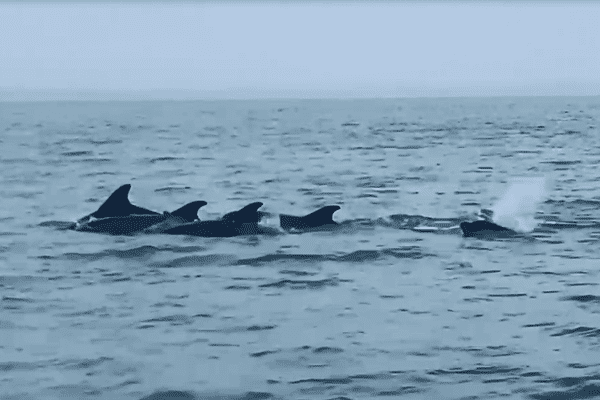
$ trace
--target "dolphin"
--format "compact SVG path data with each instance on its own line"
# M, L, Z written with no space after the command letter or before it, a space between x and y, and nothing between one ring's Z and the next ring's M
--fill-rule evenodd
M332 218L333 214L342 207L335 205L330 205L321 208L311 213L304 216L295 216L284 214L280 214L279 218L281 228L287 231L295 230L300 231L305 231L329 229L339 226Z
M81 223L87 222L94 218L98 219L112 217L125 217L131 215L160 215L160 213L136 206L130 203L128 196L132 184L124 184L114 191L96 211L81 218L76 222Z
M162 233L176 235L186 235L206 237L231 237L244 235L265 234L274 234L275 232L268 228L259 226L258 224L266 213L257 211L264 204L261 202L255 202L245 206L242 209L225 214L219 220L199 221L179 225L162 231Z
M473 222L461 222L459 225L463 233L463 237L472 237L484 239L501 238L506 238L510 237L521 236L521 234L511 229L499 225L487 220L478 220Z
M134 214L123 216L108 217L92 220L77 226L74 230L85 232L105 233L113 235L127 235L144 231L146 233L153 233L152 227L168 225L169 227L187 223L198 220L197 214L199 209L208 203L204 201L195 201L185 205L170 213L166 212L162 214ZM160 232L162 229L156 229Z
M482 239L505 238L521 236L523 235L511 229L504 227L493 222L493 211L489 209L481 209L478 215L480 219L472 222L461 222L459 225L463 233L463 237L473 237Z

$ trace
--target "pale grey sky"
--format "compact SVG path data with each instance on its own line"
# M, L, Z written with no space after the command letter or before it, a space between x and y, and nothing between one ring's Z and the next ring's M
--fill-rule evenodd
M289 3L192 3L175 4L157 3L56 3L0 4L0 88L21 91L150 91L159 96L183 90L195 92L177 96L214 97L373 97L447 95L600 95L600 3L525 2L505 3L447 2L348 3L328 2Z

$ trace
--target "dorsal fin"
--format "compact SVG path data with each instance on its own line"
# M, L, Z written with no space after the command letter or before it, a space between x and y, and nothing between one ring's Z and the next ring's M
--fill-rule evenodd
M245 206L241 209L236 212L241 213L253 213L257 212L259 208L263 206L263 203L261 202L254 202Z
M124 210L128 210L131 205L128 196L131 186L130 184L124 184L114 191L95 212L89 215L99 219L102 218L129 215L123 213Z
M259 214L258 209L263 206L263 202L254 202L245 206L241 209L236 211L225 214L221 219L225 221L230 221L238 223L258 223L263 216Z
M131 186L130 184L124 184L114 191L102 205L94 212L85 217L81 218L79 221L89 220L91 216L98 219L112 217L121 217L135 214L140 215L155 215L159 213L136 206L130 203L128 196Z
M280 225L284 230L298 229L302 230L307 229L317 228L328 225L337 225L337 223L333 221L332 216L340 207L336 205L329 205L321 208L311 213L304 216L295 216L283 214L280 214Z
M204 201L194 201L183 206L176 210L171 213L174 216L180 217L184 219L184 220L188 222L192 222L199 219L197 215L199 209L208 203Z
M328 205L330 206L325 206L303 217L303 218L310 226L314 223L319 223L320 225L327 224L333 224L335 223L332 218L333 214L342 207L335 205Z

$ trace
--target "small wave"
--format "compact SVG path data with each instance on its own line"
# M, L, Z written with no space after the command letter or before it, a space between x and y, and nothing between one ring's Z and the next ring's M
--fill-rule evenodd
M577 205L582 205L589 206L600 207L600 201L594 200L579 199L573 200L557 200L549 199L544 202L546 204L556 204Z
M198 332L222 333L231 333L250 332L270 330L277 328L277 325L253 325L249 326L239 326L223 328L215 329L199 329Z
M396 258L403 259L419 259L429 257L437 257L437 255L432 253L427 253L423 252L421 248L417 246L404 246L402 247L385 249L381 251L381 254L386 255L392 256Z
M114 163L114 160L110 158L87 158L85 159L77 160L77 162L88 163L95 164L99 164Z
M301 392L310 393L317 391L321 392L325 388L332 389L336 385L344 385L361 384L365 381L391 380L398 379L398 376L406 373L403 371L390 371L390 372L370 374L362 374L345 376L322 378L309 378L290 381L289 384L306 386L307 384L314 387L300 390ZM378 389L374 387L369 387L361 386L359 390L378 396L401 396L410 393L415 393L422 392L425 390L412 385L397 385L396 387L384 390ZM429 379L422 377L417 377L412 379L421 382L427 382ZM355 391L359 389L357 385L350 390ZM346 397L338 397L335 399L346 399Z
M248 265L255 266L270 262L285 261L290 260L304 262L310 262L331 260L333 256L314 254L268 254L260 257L245 259L241 259L236 262L237 265Z
M170 186L166 187L155 189L155 192L170 192L168 193L175 192L184 192L187 190L191 189L191 187L190 186L178 187L173 186Z
M64 152L60 154L67 157L68 157L87 156L92 156L94 152L90 151L72 151L70 152Z
M564 329L559 332L550 335L550 336L557 337L571 335L580 335L586 337L600 337L600 329L596 328L583 326L580 326L575 328L569 329Z
M106 139L102 140L88 139L90 143L97 146L97 145L112 144L119 144L123 143L123 141L119 139Z
M95 367L108 361L112 361L114 358L106 357L100 357L95 359L72 359L62 360L54 359L31 362L0 362L0 371L4 372L15 371L29 371L41 368L44 368L52 366L60 367L71 370L85 369Z
M193 318L189 316L181 314L172 315L152 318L150 319L141 321L145 323L162 322L169 322L173 325L188 325L193 323Z
M536 400L548 400L571 399L580 399L597 398L600 391L600 385L591 383L586 385L563 391L551 391L534 394L530 394L529 397Z
M281 350L268 350L259 352L251 353L250 355L251 357L260 358L258 357L263 357L268 355L275 354L279 353Z
M515 297L524 297L528 295L525 293L507 293L505 294L488 294L488 297L504 297L508 298Z
M59 258L65 258L71 260L90 260L92 261L108 257L113 257L125 259L136 258L147 258L157 253L161 252L184 253L205 250L203 247L195 246L170 246L158 247L147 245L130 249L122 250L110 249L92 253L65 253Z
M53 362L53 365L59 366L69 370L74 369L76 370L81 369L85 369L95 367L106 362L114 360L110 357L100 357L95 359L71 359L60 361Z
M33 159L23 158L4 158L0 160L1 163L10 164L35 164L38 162L37 161Z
M91 177L107 175L112 176L116 176L117 174L118 173L107 171L99 171L95 172L91 172L80 175L83 177Z
M41 276L23 275L0 275L0 286L14 286L18 284L30 284L36 281L43 281L47 278Z
M313 276L318 274L315 272L302 271L294 270L282 270L278 272L281 274L283 274L297 276Z
M557 325L553 322L540 322L542 323L526 324L521 327L526 328L547 327L549 327Z
M149 162L153 164L154 163L155 163L163 161L168 161L183 160L183 158L179 157L166 156L162 157L158 157L150 159Z
M289 382L291 384L300 384L308 383L327 384L349 384L354 381L349 377L341 377L339 378L311 378L298 380Z
M58 314L59 316L64 317L72 317L91 316L95 316L99 314L106 314L108 310L106 307L101 307L97 308L80 311L78 311L67 313L62 313Z
M402 396L407 394L424 392L423 391L423 389L418 389L417 387L413 386L402 386L402 387L394 390L390 390L382 391L376 393L376 396Z
M577 295L573 296L567 296L562 298L561 300L571 301L575 301L585 303L600 303L600 296L590 295Z
M28 297L5 296L3 296L1 300L3 302L16 304L21 303L32 303L37 301L33 299Z
M598 286L599 284L600 283L592 282L574 282L572 283L565 283L565 286L571 287L578 286Z
M359 250L348 254L337 257L337 261L348 262L357 262L374 261L380 257L380 251L372 250Z
M406 246L404 247L392 248L381 250L360 250L338 257L336 261L341 261L348 262L346 261L357 262L373 261L386 256L391 256L395 258L406 259L420 259L426 257L434 257L437 255L422 252L420 247L416 246Z
M287 279L279 280L275 282L264 284L259 285L260 288L281 288L288 287L294 289L321 289L330 286L338 286L340 282L353 282L350 280L343 280L336 278L326 278L328 279L316 280L293 280Z
M29 371L34 370L41 367L40 363L32 362L0 362L0 372L21 371Z
M320 347L313 349L313 353L318 354L336 354L344 352L344 350L340 348L336 347L332 347L324 346L325 347Z
M545 228L562 229L584 229L595 228L600 227L600 223L593 221L580 222L574 221L547 221L540 223L539 227ZM537 228L536 232L541 233L557 233L554 231L543 231Z
M61 146L72 143L81 144L89 144L97 146L97 145L112 144L120 144L124 142L119 139L96 139L81 137L73 137L75 138L70 138L58 140L53 144Z
M252 287L248 285L232 285L224 287L224 290L248 290L252 289Z
M76 227L76 223L75 222L67 221L46 221L39 224L38 225L38 226L43 227L49 227L54 228L58 230L71 230L75 228Z
M279 253L273 254L269 254L255 258L243 259L238 260L235 265L245 265L258 266L267 263L292 260L299 262L307 262L312 263L322 261L355 262L364 262L373 261L390 256L395 258L406 259L420 259L426 257L435 257L437 255L423 252L419 246L406 246L379 250L359 250L346 254L341 255L301 254L283 254Z
M514 374L522 372L522 368L515 368L500 366L483 366L470 369L456 368L446 369L442 369L434 370L427 373L433 375L452 375L456 374L463 375L483 375L506 374Z
M155 263L151 265L152 267L165 268L195 267L209 265L217 265L230 264L234 262L236 256L225 254L207 254L205 255L198 255L182 257L167 261Z
M556 165L573 165L580 164L581 162L581 160L552 160L548 161L541 161L541 163Z

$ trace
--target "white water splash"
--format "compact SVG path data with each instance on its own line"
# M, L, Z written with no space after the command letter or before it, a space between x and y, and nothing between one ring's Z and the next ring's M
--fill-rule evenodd
M538 225L535 216L538 205L543 201L547 194L549 185L547 180L543 177L535 177L531 178L515 178L505 193L496 203L492 208L493 214L493 221L497 224L519 232L530 232Z

